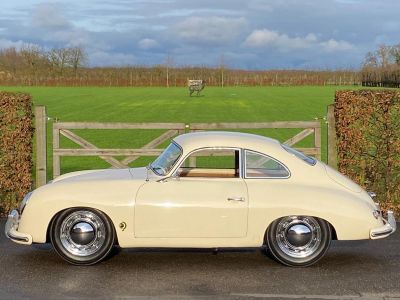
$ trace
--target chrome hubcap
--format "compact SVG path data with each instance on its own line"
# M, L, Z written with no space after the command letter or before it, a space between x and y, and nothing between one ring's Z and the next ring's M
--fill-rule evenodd
M82 245L86 245L90 243L94 239L95 235L95 231L93 227L88 223L82 222L75 224L71 230L70 234L71 238L74 243Z
M285 254L295 258L303 258L312 255L319 247L321 243L321 229L315 218L300 216L290 216L282 219L277 226L276 236L276 240L279 247Z
M83 210L74 212L65 218L61 224L60 233L60 239L63 246L69 253L79 256L88 256L93 254L99 250L105 241L105 225L101 218L92 212Z

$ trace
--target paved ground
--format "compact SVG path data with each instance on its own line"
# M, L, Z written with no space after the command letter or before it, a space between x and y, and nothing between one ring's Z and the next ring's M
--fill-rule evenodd
M124 250L101 264L90 267L76 267L63 262L48 245L42 246L19 246L6 239L3 232L4 220L0 220L0 299L17 298L82 298L121 299L140 298L147 296L170 299L202 298L239 299L247 298L290 299L296 298L315 299L381 299L400 298L400 233L397 232L389 238L381 241L335 242L324 259L315 266L307 268L288 268L277 263L262 254L260 250L248 249L222 251L215 255L206 250Z

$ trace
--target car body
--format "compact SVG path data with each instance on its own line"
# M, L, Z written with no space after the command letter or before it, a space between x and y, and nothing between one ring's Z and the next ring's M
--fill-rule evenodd
M69 262L77 264L93 264L104 258L115 243L122 248L141 247L194 247L198 248L253 247L267 246L278 260L286 265L299 266L310 265L320 259L328 248L331 239L344 240L375 239L387 237L397 229L393 214L390 210L385 219L369 193L340 173L314 158L308 157L272 139L256 135L236 132L198 132L177 136L159 158L148 167L138 168L80 171L63 175L27 195L19 208L10 214L6 227L6 235L15 242L25 244L52 242L59 254ZM110 237L109 246L99 257L92 253L93 248L101 248L106 242L104 236Z

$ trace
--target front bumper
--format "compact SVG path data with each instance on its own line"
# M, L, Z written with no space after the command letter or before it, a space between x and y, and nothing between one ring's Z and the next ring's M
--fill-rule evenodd
M17 210L13 210L9 215L5 227L5 235L14 242L21 244L29 245L32 244L32 236L29 235L24 233L18 232L19 221L20 217L18 212Z
M370 238L373 239L379 239L387 237L396 231L396 227L397 227L393 212L389 210L387 213L387 219L383 219L384 223L384 225L380 227L372 229L371 228L370 234Z

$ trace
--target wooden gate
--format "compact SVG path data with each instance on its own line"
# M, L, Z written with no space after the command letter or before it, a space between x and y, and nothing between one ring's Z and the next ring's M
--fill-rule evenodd
M61 163L60 165L61 156L98 156L115 168L126 168L128 164L136 160L141 156L158 156L164 149L156 149L159 145L176 135L184 133L186 126L184 123L113 123L59 122L53 124L53 178L59 177L61 170ZM102 129L106 130L117 129L165 129L167 131L139 149L101 149L70 130L75 129ZM83 148L80 149L72 149L60 148L60 134ZM115 156L126 156L121 160L116 159Z
M210 130L269 129L286 129L301 128L303 130L283 143L292 146L310 135L314 134L314 146L307 148L296 148L308 155L312 155L319 159L321 158L321 126L319 121L289 121L287 122L242 123L194 123L190 124L178 123L95 123L59 122L53 124L53 177L55 178L59 176L61 172L61 156L98 156L115 168L126 168L132 162L141 156L158 156L163 150L156 147L177 135L186 132L192 132ZM71 131L75 129L101 129L105 130L118 129L162 129L166 130L163 134L156 138L139 149L101 149ZM62 135L83 148L78 149L60 148L60 136ZM121 160L116 159L115 156L126 156Z

